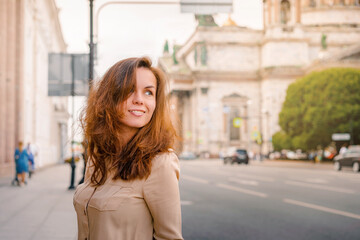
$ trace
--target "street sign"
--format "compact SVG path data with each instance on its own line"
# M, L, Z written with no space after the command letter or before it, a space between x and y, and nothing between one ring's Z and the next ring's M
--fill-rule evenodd
M236 128L240 128L240 127L242 123L242 119L238 117L237 117L233 119L233 127Z
M74 96L87 96L88 94L89 82L88 84L89 74L89 54L76 54L54 53L50 53L48 59L48 96L72 96L72 82L74 79Z
M335 141L348 141L352 138L351 137L349 133L336 133L332 134L332 140Z
M219 13L231 13L233 10L233 0L180 0L181 12L184 13L192 13L202 15L209 15Z

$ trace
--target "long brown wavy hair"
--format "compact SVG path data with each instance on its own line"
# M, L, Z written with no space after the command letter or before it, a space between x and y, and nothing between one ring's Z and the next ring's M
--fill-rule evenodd
M173 145L176 134L175 130L171 122L167 96L165 91L167 86L165 76L161 70L153 67L150 58L142 57L144 58L129 58L118 62L111 67L105 74L101 80L90 89L87 105L83 109L80 119L87 143L87 151L88 157L94 167L91 177L91 183L97 186L104 184L107 178L110 170L116 170L113 179L133 180L145 178L149 176L151 169L151 160L158 154L162 152L168 152ZM121 131L122 127L120 120L123 115L121 105L130 95L132 90L136 87L136 68L147 68L153 73L157 81L156 100L156 106L152 117L149 123L142 127L137 132L128 142L124 142Z

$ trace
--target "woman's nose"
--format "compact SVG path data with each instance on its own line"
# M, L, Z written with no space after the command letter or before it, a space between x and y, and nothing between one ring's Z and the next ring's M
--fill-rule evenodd
M142 98L141 93L137 92L134 92L133 100L133 104L138 104L142 105L143 103L143 96Z

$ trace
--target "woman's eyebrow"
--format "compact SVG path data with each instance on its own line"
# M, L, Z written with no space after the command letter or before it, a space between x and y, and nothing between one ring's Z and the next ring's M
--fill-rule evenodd
M151 85L147 86L144 88L155 88L155 86Z

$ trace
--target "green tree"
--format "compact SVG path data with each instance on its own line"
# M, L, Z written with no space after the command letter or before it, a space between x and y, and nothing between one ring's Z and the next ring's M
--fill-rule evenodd
M288 87L286 98L279 116L279 123L284 133L290 141L293 148L299 148L305 150L315 149L318 145L325 146L329 145L331 141L331 135L334 133L351 133L355 144L360 144L360 70L348 68L333 68L318 72L314 72L304 77L299 79Z
M291 139L287 136L285 132L281 131L279 131L273 135L272 138L273 147L275 151L280 151L283 149L291 149L293 148L291 143Z

